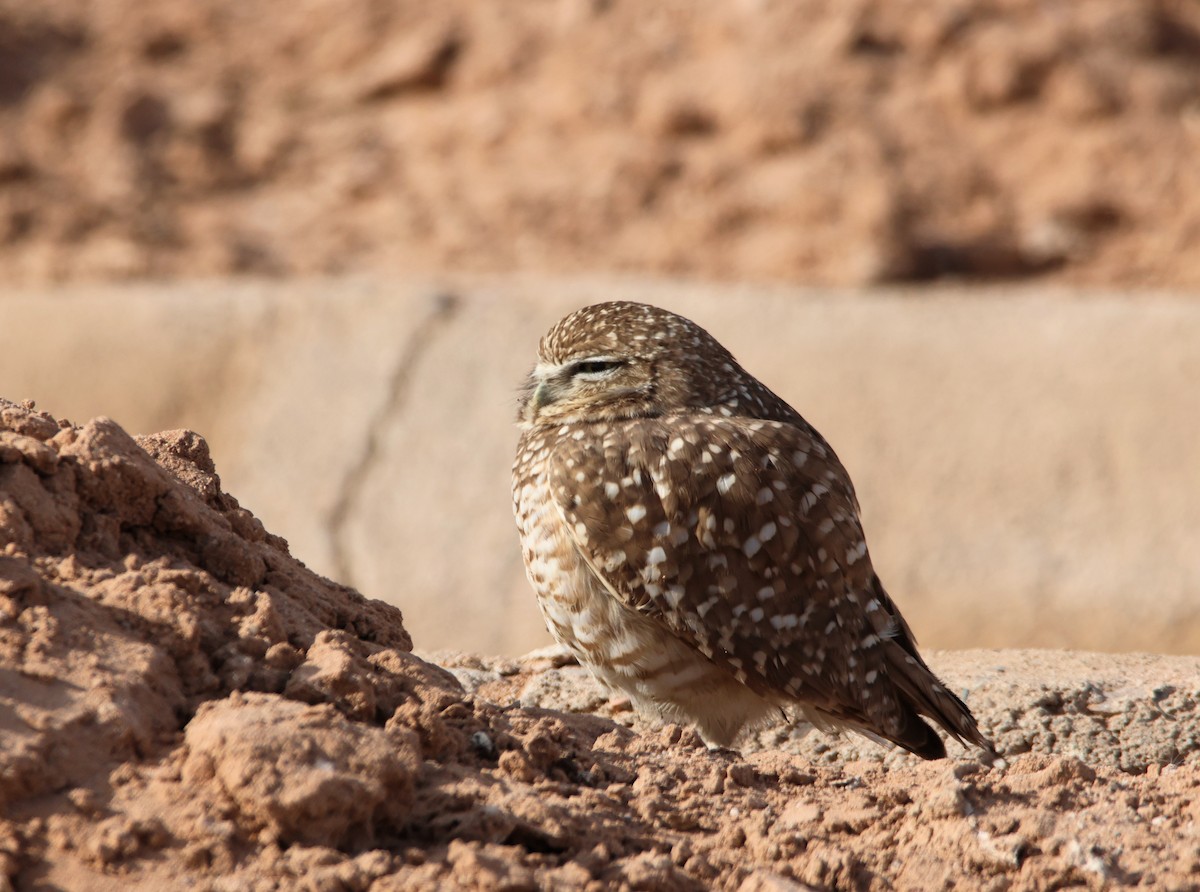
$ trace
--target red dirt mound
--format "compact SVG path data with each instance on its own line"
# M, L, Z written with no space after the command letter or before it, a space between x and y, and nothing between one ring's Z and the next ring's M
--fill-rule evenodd
M629 729L602 716L571 713L578 670L554 656L504 662L446 656L447 670L414 656L398 610L313 575L221 487L203 439L187 431L134 439L106 418L78 427L0 400L0 888L143 889L666 889L973 888L1145 885L1180 889L1200 883L1199 660L1146 658L1121 670L1080 663L1088 680L1056 678L1056 658L986 654L942 670L967 684L984 728L1018 756L991 769L971 760L930 764L852 743L759 740L748 755L709 751L680 727ZM610 715L613 708L592 688L584 703ZM1019 682L1024 666L1043 677L1038 689Z

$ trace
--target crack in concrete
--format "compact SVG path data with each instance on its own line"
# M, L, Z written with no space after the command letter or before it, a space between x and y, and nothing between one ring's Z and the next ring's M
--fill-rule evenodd
M363 490L381 458L383 436L392 422L404 409L409 393L409 386L415 370L439 334L451 322L461 307L462 299L454 293L443 291L434 295L432 311L416 327L402 350L389 378L387 395L380 408L369 422L362 452L347 473L338 492L338 497L330 511L327 526L330 536L333 567L336 581L357 588L350 557L347 527L357 508Z

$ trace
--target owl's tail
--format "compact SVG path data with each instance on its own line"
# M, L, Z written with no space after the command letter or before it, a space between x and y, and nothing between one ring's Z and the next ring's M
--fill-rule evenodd
M979 747L989 756L996 757L995 746L980 732L975 718L965 703L945 686L929 668L919 654L911 631L877 578L873 579L876 596L895 619L895 632L882 641L884 659L887 666L887 676L893 687L900 713L898 727L883 735L897 745L925 759L938 759L946 756L944 743L935 731L921 716L932 719L952 737L962 743Z
M885 735L892 742L925 759L940 759L946 756L945 746L941 738L921 716L930 718L944 729L950 736L963 743L977 746L993 758L996 754L994 746L979 730L975 718L965 703L947 689L919 659L916 667L907 663L908 654L901 654L896 661L891 659L891 674L897 690L900 719L898 733Z

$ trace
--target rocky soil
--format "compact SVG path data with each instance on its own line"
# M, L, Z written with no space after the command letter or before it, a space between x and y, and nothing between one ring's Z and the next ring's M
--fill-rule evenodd
M990 767L959 748L943 763L925 763L857 739L831 739L805 728L767 730L740 752L708 752L687 728L646 726L554 650L506 661L456 654L414 655L399 610L312 574L222 488L203 438L182 430L133 439L109 419L72 427L26 405L0 405L0 888L131 889L703 889L733 890L1144 887L1182 890L1200 887L1200 658L999 651L934 654L933 665L966 697L1006 758Z
M843 283L1036 276L1064 282L1143 287L1200 285L1200 6L1188 0L1045 2L1038 0L751 0L722 4L585 0L500 3L345 0L206 0L202 3L145 3L134 0L0 0L0 279L30 283L112 278L426 270L627 271L712 278Z

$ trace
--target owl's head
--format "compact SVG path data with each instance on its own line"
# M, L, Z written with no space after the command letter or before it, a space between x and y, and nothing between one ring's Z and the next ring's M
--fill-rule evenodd
M559 321L540 341L537 362L527 380L521 396L518 420L527 426L662 416L685 410L745 415L764 408L762 394L774 397L740 367L729 352L704 329L682 316L645 304L619 301L586 306Z

